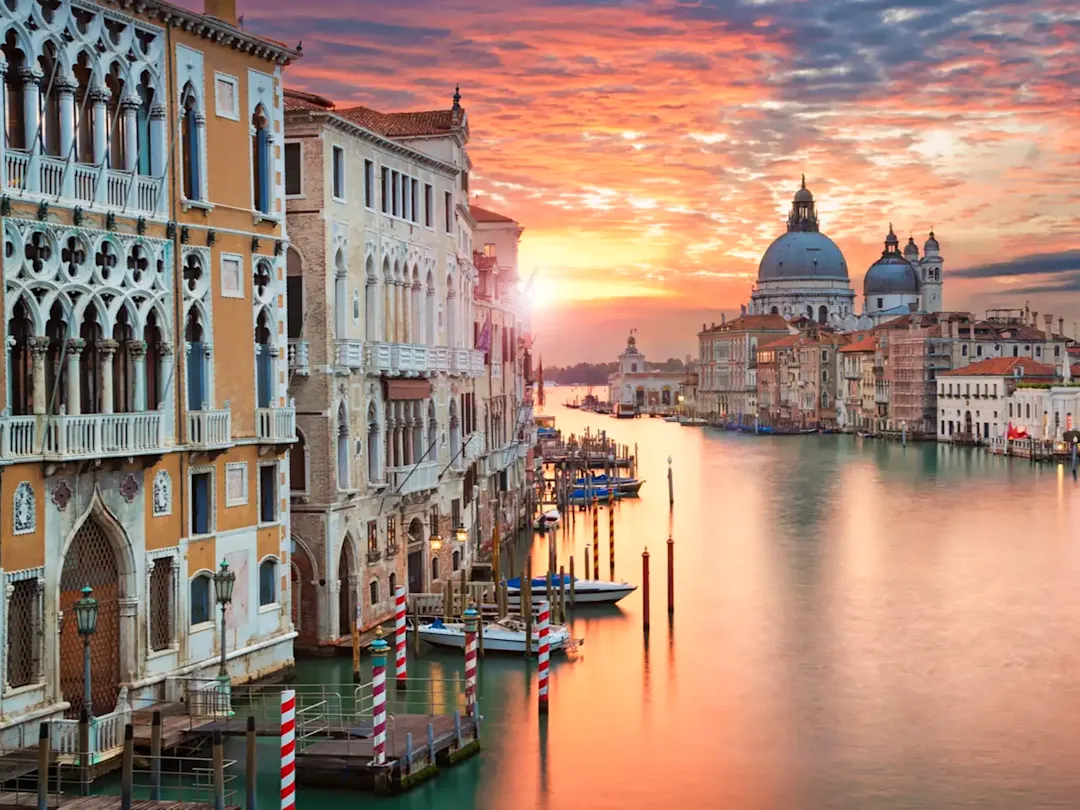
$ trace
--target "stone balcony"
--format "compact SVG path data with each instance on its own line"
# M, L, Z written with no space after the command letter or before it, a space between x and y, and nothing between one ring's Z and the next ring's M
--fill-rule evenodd
M431 461L418 464L387 468L387 479L391 494L405 495L434 489L438 486L440 467L438 462Z
M163 452L165 445L165 416L160 410L134 413L70 415L63 414L50 416L38 415L8 417L0 419L0 461L15 461L34 458L64 460L157 454Z
M290 444L296 441L296 416L295 407L288 407L256 408L256 437L260 443L279 444Z
M186 433L187 443L195 449L203 450L220 449L227 447L232 444L231 425L231 412L228 408L219 410L210 410L188 411L186 417Z
M334 341L334 365L356 372L363 370L364 366L364 341L353 339L340 339Z
M99 167L60 158L8 148L5 154L5 189L20 195L82 205L90 208L116 208L134 216L145 215L163 215L167 204L167 195L161 188L161 180L131 172Z
M369 373L406 377L426 377L441 373L457 376L478 377L484 372L483 353L478 350L419 344L374 342L365 345L366 367Z
M288 369L290 373L305 376L310 375L309 344L307 340L294 339L290 338L288 342Z

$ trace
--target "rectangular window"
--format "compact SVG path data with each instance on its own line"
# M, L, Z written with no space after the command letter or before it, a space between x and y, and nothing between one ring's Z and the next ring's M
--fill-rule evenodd
M259 565L259 603L260 607L264 607L276 604L277 600L276 596L277 564L275 560L271 559L266 559Z
M243 257L238 254L222 253L221 258L221 280L220 285L222 297L242 298L244 294L243 283Z
M398 217L399 211L399 199L400 177L399 172L391 171L391 214Z
M333 146L332 155L333 165L332 170L333 186L332 190L334 198L338 200L344 200L346 191L345 188L345 170L344 153L342 148L338 146Z
M453 234L453 221L452 217L453 213L452 207L453 209L452 192L444 192L444 199L445 230L447 234Z
M150 643L152 651L160 651L168 648L172 642L174 617L173 593L173 557L156 558L150 577L149 597L150 623Z
M369 209L374 209L374 163L370 160L364 160L364 196L365 206Z
M226 481L226 508L248 504L247 462L242 462L226 463L225 477Z
M456 498L451 501L451 516L452 530L456 531L457 528L462 525L461 516L461 499Z
M496 247L494 243L485 243L484 248L484 252L485 256L490 257L494 257L496 254Z
M388 193L389 191L389 169L385 166L381 168L381 209L383 213L388 213L389 205Z
M388 516L387 519L386 530L387 546L388 550L392 549L396 549L396 516Z
M260 522L269 523L277 521L277 467L274 463L259 466Z
M213 530L213 477L211 472L192 473L191 481L190 533L192 536L210 534Z
M439 512L437 506L432 506L430 510L430 536L437 536L440 534L439 523Z
M37 606L38 602L36 583L36 578L29 578L13 582L7 606L7 679L8 686L13 688L28 685L37 681L38 657L36 639L40 637L33 629L41 627ZM75 621L73 612L69 621Z
M433 188L431 184L425 184L424 189L424 223L426 227L433 227Z
M411 210L412 214L411 219L414 223L419 223L419 181L414 178L411 181Z
M284 150L285 172L285 193L287 197L302 195L302 148L300 142L285 143Z
M367 524L367 547L369 553L373 553L378 552L378 525L376 520L370 520Z
M407 220L412 220L411 196L410 192L411 182L411 177L402 175L402 217Z
M190 582L190 622L192 626L210 622L212 617L210 603L211 599L211 578L209 574L204 573L196 576Z
M238 79L231 75L220 73L215 73L215 91L216 113L219 117L223 117L239 122Z

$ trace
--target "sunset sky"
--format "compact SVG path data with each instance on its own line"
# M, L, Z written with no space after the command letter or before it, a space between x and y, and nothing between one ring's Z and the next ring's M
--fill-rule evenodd
M480 204L515 217L526 228L521 251L522 274L536 273L534 328L546 364L613 359L631 327L639 328L639 345L653 360L696 352L696 330L747 301L761 253L780 232L801 172L817 200L822 228L844 251L861 308L862 274L878 255L890 221L903 241L912 234L920 246L933 226L945 260L945 307L951 310L1023 305L1065 316L1069 336L1080 313L1080 247L1075 239L1080 211L1080 9L1075 0L970 3L963 0L770 2L766 0L569 0L539 3L520 0L309 0L239 0L246 29L294 44L302 39L304 58L287 69L287 85L387 111L448 107L458 82L471 125L472 187Z

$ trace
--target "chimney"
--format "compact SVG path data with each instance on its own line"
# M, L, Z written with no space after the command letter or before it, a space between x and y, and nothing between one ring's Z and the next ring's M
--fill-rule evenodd
M204 14L218 19L233 26L237 26L236 0L204 0Z
M1058 334L1064 336L1064 321L1063 317L1058 317Z
M1031 316L1031 325L1036 328L1038 327L1038 311L1032 311Z
M1046 339L1050 339L1052 336L1053 319L1053 315L1048 313L1044 315L1044 318L1046 325L1045 335Z

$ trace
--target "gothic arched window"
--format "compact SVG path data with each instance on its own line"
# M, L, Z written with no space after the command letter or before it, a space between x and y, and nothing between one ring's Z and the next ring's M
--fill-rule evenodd
M259 104L254 113L252 119L253 136L252 141L253 197L254 205L257 210L264 213L270 213L271 198L270 189L271 165L269 119L263 106Z
M183 114L181 120L181 142L183 185L183 196L189 200L200 200L204 197L203 187L199 124L198 98L192 85L190 83L185 86L182 99Z

